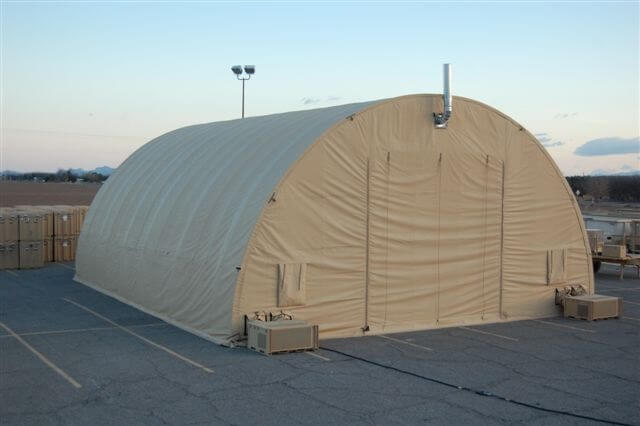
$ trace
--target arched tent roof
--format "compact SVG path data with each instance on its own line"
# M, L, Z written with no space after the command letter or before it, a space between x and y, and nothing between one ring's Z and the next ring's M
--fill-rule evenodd
M371 326L372 332L386 332L548 315L555 312L552 300L554 285L581 283L593 291L588 245L577 205L561 173L538 141L510 118L487 106L465 98L454 97L454 115L447 130L434 130L431 114L442 109L441 95L413 95L393 99L191 126L168 133L145 145L124 162L99 191L88 213L78 247L76 280L199 335L220 343L229 343L239 331L241 314L256 311L281 309L278 271L306 270L310 299L306 306L287 307L299 316L321 324L326 336L356 335ZM403 313L438 311L435 317ZM277 202L268 203L277 189ZM429 286L437 280L437 292ZM409 307L412 299L421 305Z
M208 297L212 299L226 299L234 292L236 269L228 266L241 264L247 241L266 200L279 180L308 147L332 126L349 116L381 101L359 103L188 126L167 133L147 143L128 158L107 181L96 196L86 220L84 234L79 243L77 280L147 311L143 305L135 303L135 297L121 295L105 282L97 283L89 277L110 276L113 283L115 273L136 271L144 251L179 256L184 252L193 253L193 258L187 261L191 270L182 276L194 280L213 280ZM129 251L128 264L114 267L108 263L114 247ZM232 306L218 306L220 318L228 315ZM171 317L155 310L150 312L170 322ZM132 288L132 292L144 293L144 288ZM207 234L216 234L216 239L202 238ZM179 324L197 334L197 329ZM134 287L136 282L122 276ZM186 292L192 283L184 283Z

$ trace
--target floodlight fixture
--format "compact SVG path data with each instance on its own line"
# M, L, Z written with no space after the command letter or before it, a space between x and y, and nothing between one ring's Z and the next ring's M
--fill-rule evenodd
M245 81L250 79L255 73L255 65L244 65L244 72L247 76L243 76L243 67L240 65L235 65L230 68L235 75L237 79L242 81L242 118L244 118L244 101L245 95L244 97L245 87Z

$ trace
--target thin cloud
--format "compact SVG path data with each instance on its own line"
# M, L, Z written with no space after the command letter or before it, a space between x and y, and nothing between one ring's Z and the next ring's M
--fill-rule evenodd
M572 113L559 113L554 116L554 118L559 119L565 119L570 117L574 117L578 115L577 111Z
M309 105L313 104L322 103L333 102L341 100L343 98L336 96L328 96L324 97L305 97L301 99L301 102L305 105Z
M305 105L314 104L320 102L320 99L318 98L311 98L305 97L301 99L301 102Z
M547 133L537 133L534 135L538 140L538 141L542 143L543 144L551 141L553 139L547 135L549 134Z
M560 141L558 141L552 142L553 138L550 137L548 133L537 133L533 135L538 139L538 140L545 148L549 148L554 147L565 145L565 143Z
M588 141L577 148L574 153L581 156L599 156L625 154L636 154L640 153L640 137L630 138L609 137L605 138L601 138Z
M556 147L565 145L565 143L561 141L555 141L557 142L546 143L542 143L542 145L546 148Z

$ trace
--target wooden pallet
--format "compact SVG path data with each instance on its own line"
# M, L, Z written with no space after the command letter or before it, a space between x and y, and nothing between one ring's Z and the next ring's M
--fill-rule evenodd
M589 322L594 321L610 320L615 319L619 319L622 317L618 316L612 317L599 318L595 318L592 320L585 318L571 316L567 316L564 318L570 318L578 320L589 321Z

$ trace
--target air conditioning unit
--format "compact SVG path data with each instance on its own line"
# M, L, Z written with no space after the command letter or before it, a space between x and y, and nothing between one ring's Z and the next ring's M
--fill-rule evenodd
M602 252L603 257L614 258L623 258L627 257L626 246L622 245L604 245Z
M564 299L564 316L580 319L593 320L611 318L617 318L622 316L622 298L598 295L583 295L581 296L569 296Z
M286 352L304 350L313 350L318 349L318 326L309 324L301 320L278 320L270 321L248 320L247 323L248 348L269 355L280 352Z

